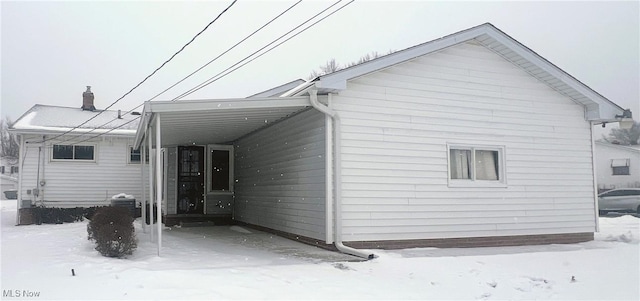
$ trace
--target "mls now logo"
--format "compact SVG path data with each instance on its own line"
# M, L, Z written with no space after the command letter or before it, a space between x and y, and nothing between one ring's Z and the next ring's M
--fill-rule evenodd
M40 296L40 292L38 292L27 290L3 290L2 295L3 298L13 298L26 297L31 298L38 297Z

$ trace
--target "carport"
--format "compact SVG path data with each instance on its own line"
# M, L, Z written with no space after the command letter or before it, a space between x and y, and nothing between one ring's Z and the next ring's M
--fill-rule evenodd
M219 99L209 100L162 101L145 102L142 117L137 130L134 147L140 149L141 153L145 153L145 149L149 150L150 158L148 167L149 181L149 189L148 193L151 206L156 205L156 212L150 212L152 220L154 214L159 217L162 211L162 199L166 194L163 176L162 148L169 146L187 145L227 144L241 137L285 118L310 106L309 97L294 97L288 98ZM158 255L161 255L162 239L162 227L155 227L152 231L152 235L157 232ZM146 193L143 188L142 194L143 198L142 203L146 204L147 200ZM146 167L142 159L141 171L142 175ZM141 206L144 212L146 206Z
M315 89L303 96L226 99L146 102L136 134L134 148L140 149L143 155L148 148L150 156L148 168L149 180L149 200L157 206L154 214L160 217L163 200L166 208L174 202L168 202L168 197L175 196L177 210L188 212L192 209L201 210L193 200L200 195L205 199L214 185L216 195L222 200L201 213L207 215L212 208L224 208L226 202L234 197L234 149L239 147L236 143L262 133L262 140L269 144L274 136L285 137L284 147L293 147L300 143L308 143L316 153L306 157L290 158L281 155L277 158L285 163L313 164L317 170L314 184L301 181L299 177L307 170L286 173L289 179L295 182L300 193L308 193L306 188L312 187L316 194L309 198L302 197L303 206L312 206L303 210L289 208L289 217L302 220L303 225L291 231L277 228L284 223L297 224L298 220L282 221L267 210L256 209L263 218L275 220L276 224L256 225L288 236L310 238L318 242L334 245L341 252L371 259L375 255L342 245L340 193L341 189L340 146L340 124L338 116L331 108L331 94L320 96ZM181 192L189 187L205 186L204 179L201 185L194 185L188 180L196 177L207 178L206 190L191 194L192 198ZM152 227L152 236L157 235L158 256L162 255L162 227ZM175 190L170 192L174 185L167 185L167 171L177 165ZM177 149L176 164L167 165L172 153L163 156L163 150L168 147ZM201 167L193 167L204 161L205 149L210 163L219 159L220 165L209 164L206 171ZM213 174L231 170L224 178ZM141 160L141 174L144 178L145 160ZM274 196L274 192L268 190L273 204L278 196ZM274 156L262 148L262 157ZM146 204L147 198L143 190L141 203ZM309 152L308 148L301 145L297 150ZM190 168L192 177L182 176ZM282 190L285 185L271 185L278 189ZM308 142L308 135L315 137L315 141ZM262 198L261 190L252 192ZM314 119L314 126L309 126L309 119ZM263 157L254 158L260 165ZM303 215L311 211L313 216ZM278 175L284 178L285 171ZM242 191L252 190L246 187Z

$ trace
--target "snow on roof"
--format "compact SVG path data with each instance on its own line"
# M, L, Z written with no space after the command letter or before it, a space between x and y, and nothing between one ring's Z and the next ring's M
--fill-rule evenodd
M110 110L104 111L88 111L77 108L44 105L36 104L15 122L11 127L12 131L25 133L32 132L65 132L70 130L97 115L95 118L78 128L73 130L74 133L85 133L90 131L97 134L104 133L111 130L110 134L119 135L135 135L139 120L139 116L123 113L121 119L117 118L119 112Z

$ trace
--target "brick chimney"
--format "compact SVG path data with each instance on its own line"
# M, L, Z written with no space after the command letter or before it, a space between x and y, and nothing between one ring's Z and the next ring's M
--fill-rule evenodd
M91 86L86 86L87 90L82 94L83 98L83 103L81 109L84 110L94 111L96 109L94 105L94 95L92 91L91 93Z

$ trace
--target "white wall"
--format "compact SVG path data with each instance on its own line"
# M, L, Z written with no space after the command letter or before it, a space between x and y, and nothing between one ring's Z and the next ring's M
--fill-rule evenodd
M633 149L628 147L613 145L608 143L596 142L596 161L598 188L601 189L625 188L632 187L640 187L640 149ZM629 175L613 175L611 164L612 159L630 159Z
M558 93L491 51L475 43L466 43L349 81L346 89L334 97L334 108L342 115L343 218L343 236L345 241L386 240L593 232L595 227L590 125L584 118L584 108ZM447 143L504 146L506 163L507 187L460 188L448 186Z
M133 138L100 137L86 143L95 144L95 162L65 161L55 161L51 160L52 145L59 142L49 141L43 148L41 143L26 143L24 149L24 164L20 167L22 186L20 199L30 199L39 206L43 200L45 206L56 207L96 206L109 204L111 196L120 193L126 193L134 196L137 200L141 200L142 181L140 164L128 164L129 148L133 143ZM32 195L28 195L26 191L39 187L38 180L43 180L47 183L41 187L40 197L36 201ZM37 141L43 137L26 135L24 140ZM147 183L147 170L145 170L145 189L148 189Z
M324 115L314 110L308 110L240 139L235 145L235 202L233 215L236 220L277 230L322 240L325 240L325 146Z

